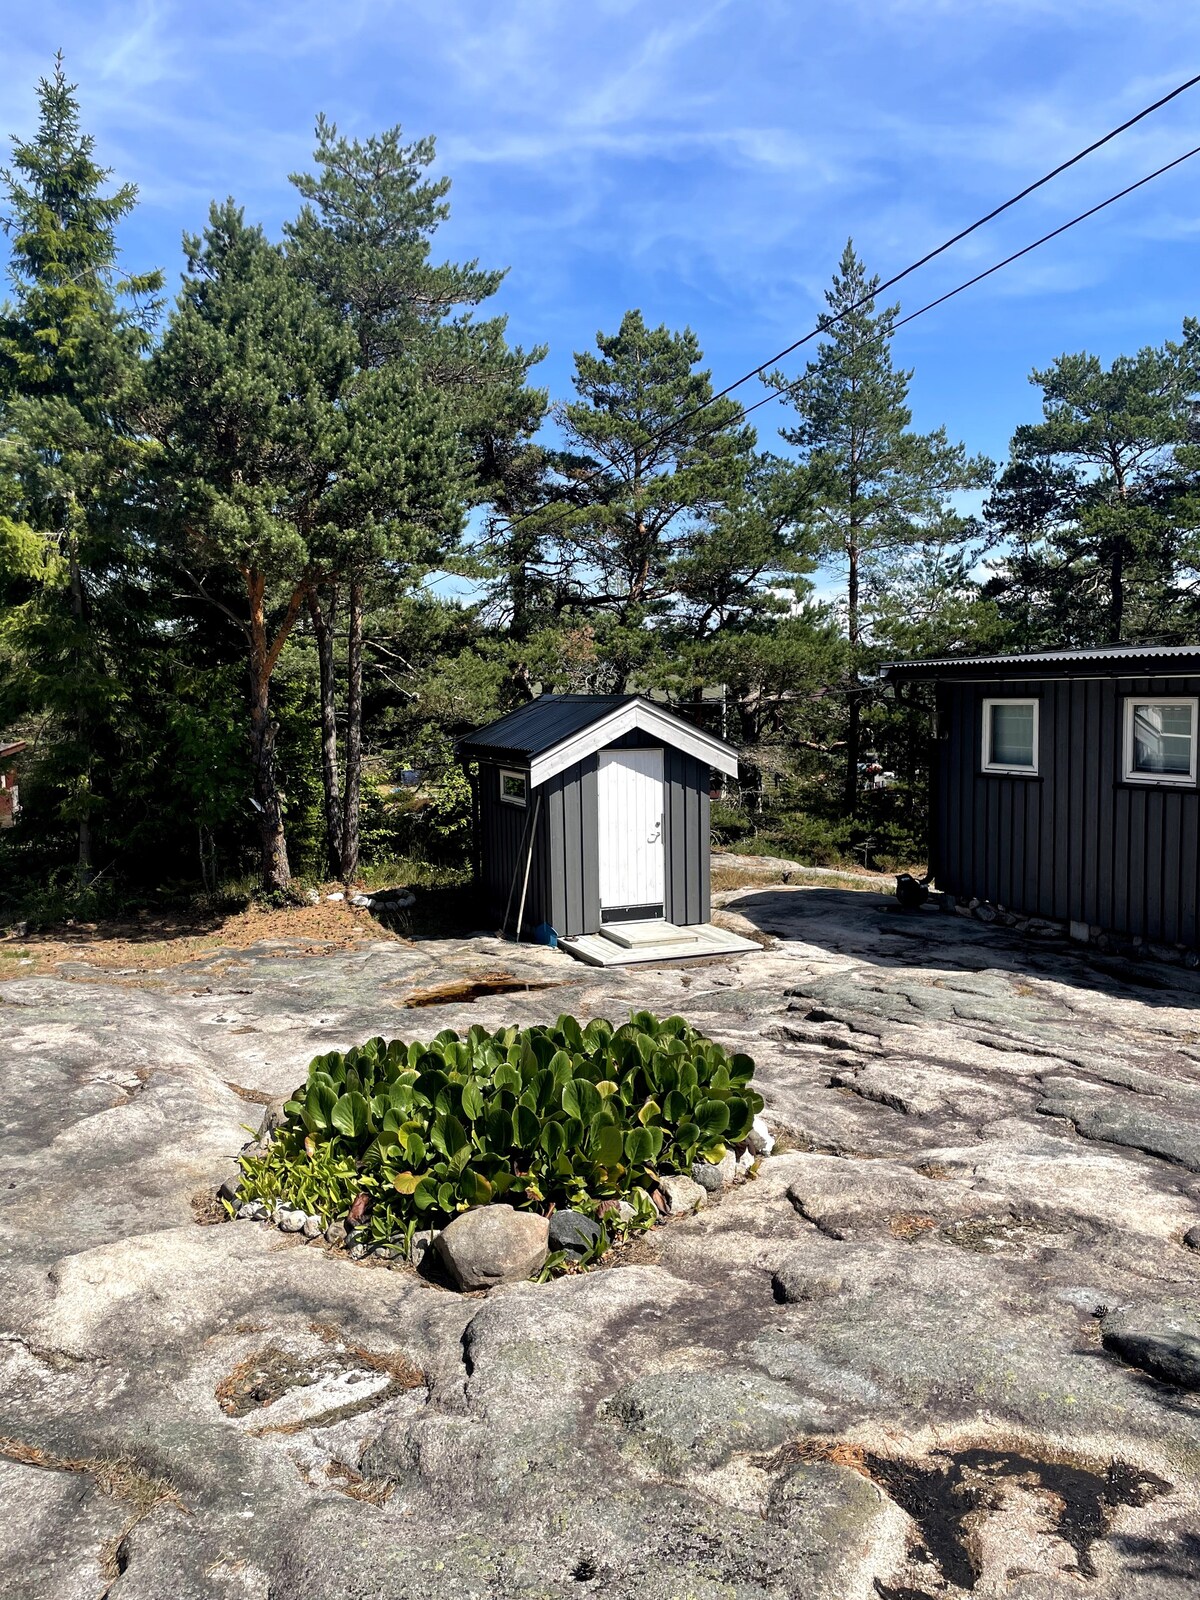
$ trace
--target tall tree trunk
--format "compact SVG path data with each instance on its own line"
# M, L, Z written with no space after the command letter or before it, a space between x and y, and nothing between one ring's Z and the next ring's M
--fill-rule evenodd
M850 818L856 817L859 801L859 767L861 735L861 712L859 694L858 652L860 640L860 628L859 549L856 529L852 526L847 546L848 560L847 615L849 644L851 653L847 719L845 805Z
M347 650L347 729L346 734L341 863L341 878L348 882L357 871L359 848L359 807L361 780L363 585L361 580L353 579L349 587Z
M78 848L76 874L78 886L82 889L88 887L93 877L92 841L89 774L85 771L79 775L78 800L80 808L78 819ZM67 547L71 610L78 641L82 642L85 610L83 580L76 533L72 530L67 539ZM85 700L81 695L75 719L75 734L81 754L88 749L90 733Z
M1125 601L1125 570L1127 550L1127 540L1119 535L1114 545L1111 562L1110 578L1109 643L1122 643Z
M282 638L271 648L267 641L264 599L265 583L260 573L252 572L247 575L250 622L248 631L249 641L250 739L254 793L260 840L263 887L269 890L287 890L291 879L284 828L282 799L278 786L275 756L276 729L270 714L269 693L270 679Z
M314 591L309 594L308 602L317 648L319 671L322 771L326 841L327 870L335 877L342 871L343 825L339 784L335 697L336 687L333 644L337 602L337 588L332 586L328 592L327 610L322 610L320 596Z

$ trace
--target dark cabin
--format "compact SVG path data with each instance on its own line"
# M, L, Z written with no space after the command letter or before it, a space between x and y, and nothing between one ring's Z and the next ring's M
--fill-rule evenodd
M731 747L643 697L568 695L545 695L457 742L459 759L473 764L477 880L495 924L518 937L546 924L561 938L593 935L609 924L664 923L680 927L708 923L710 912L710 790L713 770L736 776L737 756Z
M974 897L1018 914L1068 923L1076 939L1108 934L1192 951L1200 942L1196 911L1200 889L1200 794L1197 765L1200 646L1146 647L1126 645L1017 655L903 662L884 668L885 679L899 686L927 680L936 684L937 730L932 776L930 865L936 888L960 899Z

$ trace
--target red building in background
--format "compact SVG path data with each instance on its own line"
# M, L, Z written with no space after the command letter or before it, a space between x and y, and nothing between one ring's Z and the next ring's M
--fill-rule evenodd
M26 749L25 740L0 744L0 828L12 827L19 812L19 793L17 783L17 772L12 760Z

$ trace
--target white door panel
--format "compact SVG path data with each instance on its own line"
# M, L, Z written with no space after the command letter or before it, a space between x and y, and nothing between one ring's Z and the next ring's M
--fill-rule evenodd
M661 748L600 751L598 778L598 819L600 908L660 905L664 904L665 869L663 754Z

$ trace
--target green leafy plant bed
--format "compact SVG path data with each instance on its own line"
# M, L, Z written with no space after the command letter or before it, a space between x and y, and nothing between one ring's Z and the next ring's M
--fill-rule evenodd
M660 1175L689 1172L695 1160L720 1161L729 1145L744 1140L764 1102L751 1086L754 1063L746 1054L730 1054L677 1016L662 1020L642 1011L621 1027L563 1016L552 1026L441 1032L430 1043L372 1040L345 1052L316 1057L264 1153L244 1155L238 1201L280 1202L329 1222L352 1218L373 1242L409 1247L415 1230L439 1227L460 1211L495 1200L543 1213L566 1206L595 1216L613 1213L610 1202L625 1199L634 1207L633 1227L650 1225L657 1215L650 1195Z

